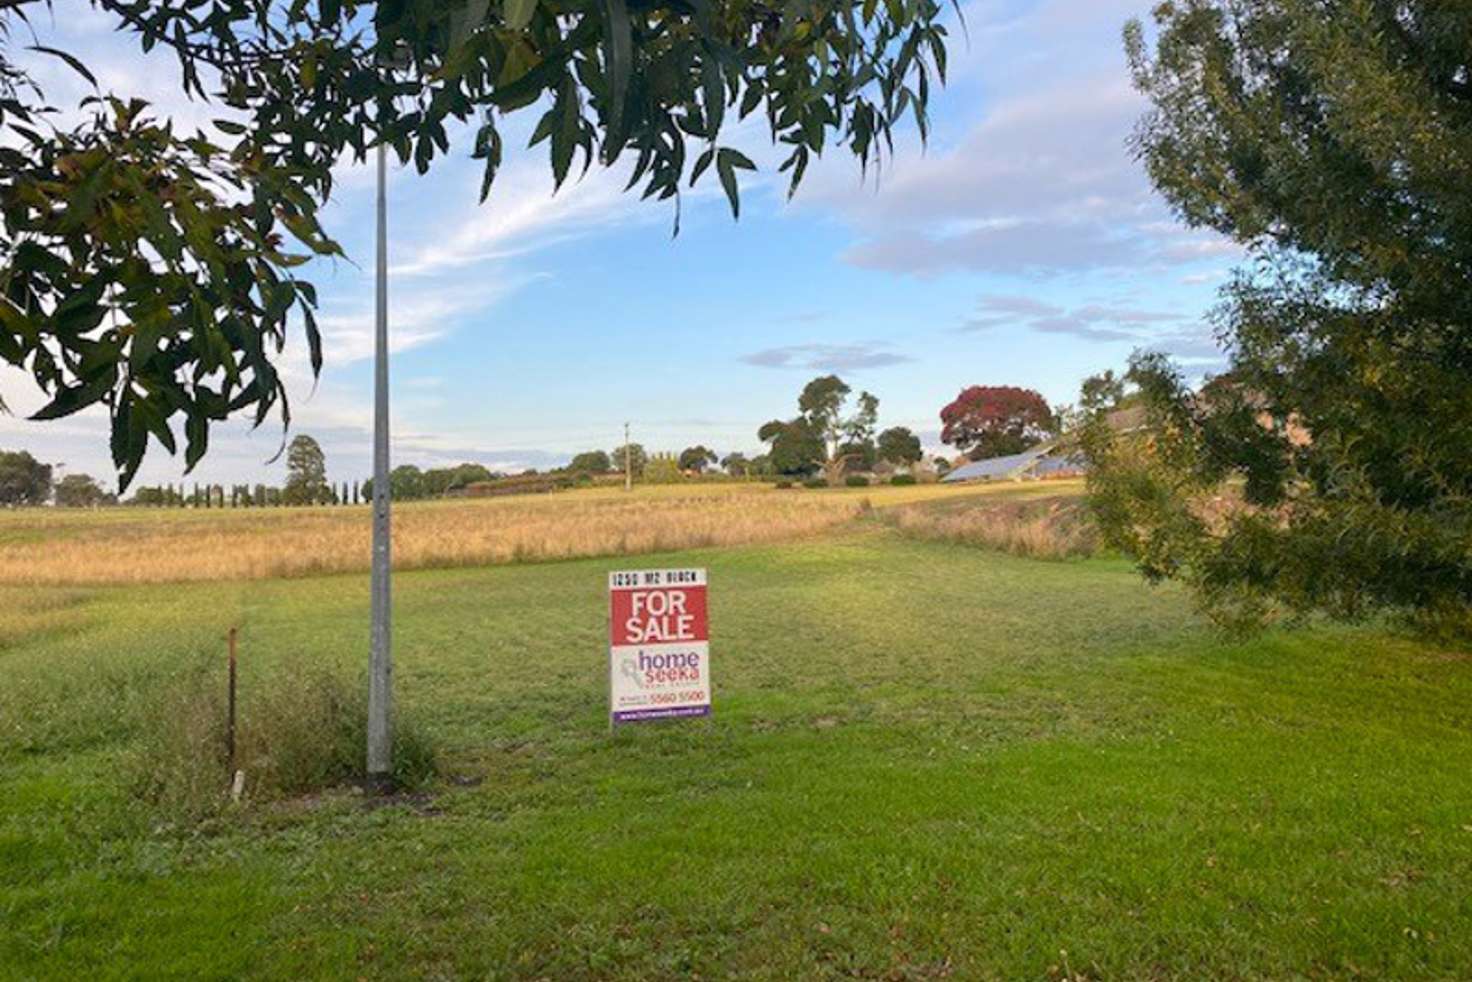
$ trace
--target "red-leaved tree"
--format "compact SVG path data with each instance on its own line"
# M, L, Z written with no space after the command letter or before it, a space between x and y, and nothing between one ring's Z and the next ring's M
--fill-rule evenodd
M966 453L974 460L1020 453L1045 439L1055 428L1054 414L1045 399L1036 391L1012 386L971 386L961 391L957 398L941 410L942 441Z

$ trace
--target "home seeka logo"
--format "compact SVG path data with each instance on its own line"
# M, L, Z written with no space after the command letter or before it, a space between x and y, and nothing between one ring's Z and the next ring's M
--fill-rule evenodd
M710 715L709 634L706 572L702 569L645 570L610 573L610 711L612 723Z

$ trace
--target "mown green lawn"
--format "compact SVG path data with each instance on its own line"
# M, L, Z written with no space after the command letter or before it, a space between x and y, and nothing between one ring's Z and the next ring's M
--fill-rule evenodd
M367 656L364 577L129 589L0 590L0 974L9 977L761 977L1165 977L1472 977L1472 657L1377 630L1318 627L1229 644L1201 624L1177 591L1147 589L1122 561L1047 563L902 538L876 527L814 542L658 556L404 574L397 579L396 641L400 701L441 747L444 775L425 793L385 805L345 791L261 807L193 828L132 800L119 766L135 744L149 694L178 666L222 654L225 628L241 625L242 712L264 680L301 656L356 665ZM711 569L715 717L606 732L605 574L610 568L701 564Z

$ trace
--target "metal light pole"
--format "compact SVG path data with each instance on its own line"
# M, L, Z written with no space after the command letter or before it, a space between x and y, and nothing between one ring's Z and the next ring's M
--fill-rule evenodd
M390 576L391 547L390 534L389 439L386 179L386 146L381 142L377 149L377 235L375 325L375 373L371 579L371 643L367 733L367 775L370 783L386 784L392 776L392 713L391 593Z

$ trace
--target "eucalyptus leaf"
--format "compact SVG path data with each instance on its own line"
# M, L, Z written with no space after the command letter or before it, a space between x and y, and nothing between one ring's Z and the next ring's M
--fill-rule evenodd
M749 157L721 142L735 115L764 110L772 142L817 152L840 145L865 168L893 151L893 128L904 113L927 127L928 72L945 73L940 0L841 0L827 7L797 0L756 7L687 0L656 4L613 0L539 7L536 0L398 0L366 6L337 0L252 0L251 4L131 0L98 5L99 13L146 50L164 44L178 64L179 92L220 101L212 139L177 133L171 120L127 88L86 97L78 114L65 115L13 64L0 99L0 247L7 261L0 360L29 374L48 397L48 417L104 401L112 417L111 448L125 488L152 443L174 453L173 426L183 424L191 465L206 451L210 426L236 412L291 422L286 390L275 364L295 330L304 332L314 372L333 354L318 328L311 258L343 254L318 218L340 162L385 146L424 173L452 151L449 134L461 125L476 129L475 157L483 163L480 197L489 195L502 162L501 124L516 113L544 114L533 135L546 144L554 184L563 186L580 154L583 168L633 154L628 187L647 199L670 201L678 233L681 188L713 167L734 215L740 214L740 171L754 167ZM98 76L83 51L44 43L37 51L60 60L90 82ZM24 23L21 5L0 3L0 29ZM805 174L807 155L791 158L791 189Z
M530 23L537 5L537 0L502 0L502 19L507 28L514 30L524 30Z

